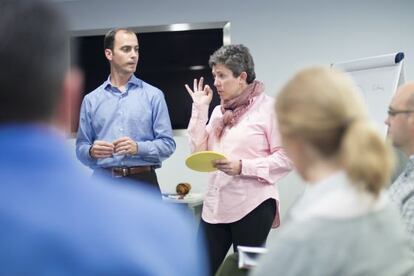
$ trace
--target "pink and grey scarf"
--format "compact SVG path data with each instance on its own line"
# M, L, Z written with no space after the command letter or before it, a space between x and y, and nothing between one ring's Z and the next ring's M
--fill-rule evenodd
M223 115L222 118L217 118L213 123L213 129L215 130L215 134L218 139L222 137L224 130L226 127L230 128L237 124L240 118L249 108L253 102L253 98L259 95L264 92L264 84L258 81L254 81L245 88L241 94L234 98L225 101L221 100L221 111Z

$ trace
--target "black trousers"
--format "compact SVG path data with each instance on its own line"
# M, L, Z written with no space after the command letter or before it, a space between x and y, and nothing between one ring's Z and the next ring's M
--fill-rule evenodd
M268 199L262 203L248 214L240 220L232 223L210 224L201 219L199 234L199 238L201 238L204 231L205 240L207 245L210 267L210 272L213 276L223 261L231 245L233 245L233 251L237 252L237 245L248 246L264 246L273 222L276 210L276 203L274 199Z
M99 169L94 171L93 175L96 176L103 176L111 178L113 182L120 183L131 184L135 183L139 184L143 184L157 191L161 194L161 192L156 173L154 168L153 167L150 171L146 171L138 174L130 175L123 177L113 177L110 171L103 169Z

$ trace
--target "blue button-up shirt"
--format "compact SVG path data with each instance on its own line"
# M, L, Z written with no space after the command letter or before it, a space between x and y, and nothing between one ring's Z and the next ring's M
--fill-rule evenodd
M104 179L93 178L79 170L78 165L66 149L63 137L41 125L7 125L3 123L0 127L0 143L2 147L0 158L0 275L166 275L170 276L193 275L204 276L208 274L203 247L195 237L195 225L192 218L180 210L162 203L159 195L145 185L137 185L121 189Z
M102 167L127 166L144 166L149 165L160 168L162 162L174 152L176 145L173 139L171 124L166 103L162 91L137 78L133 75L126 85L126 91L122 93L118 88L112 85L109 78L99 87L84 97L81 108L79 126L76 143L76 153L79 160L84 164L94 169ZM96 139L111 142L127 135L138 144L138 153L134 155L115 155L111 157L102 159L94 159L89 154L89 149Z

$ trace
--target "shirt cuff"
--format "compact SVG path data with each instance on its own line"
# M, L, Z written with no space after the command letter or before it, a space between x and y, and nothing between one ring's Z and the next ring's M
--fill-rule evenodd
M150 143L144 142L136 142L138 146L138 148L136 156L146 156L151 155L151 148Z
M241 176L245 176L257 178L259 182L267 183L271 183L270 175L269 174L269 168L267 167L262 167L258 166L256 162L253 160L246 159L242 159L242 165Z
M208 118L208 113L209 105L207 104L199 104L193 103L192 108L192 118L198 120L204 120L204 118L207 122Z

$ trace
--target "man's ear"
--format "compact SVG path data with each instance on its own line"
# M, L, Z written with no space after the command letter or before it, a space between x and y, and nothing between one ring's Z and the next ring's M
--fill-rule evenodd
M64 132L64 133L68 135L72 132L71 126L75 125L78 118L79 108L80 99L80 95L83 85L83 75L79 69L70 69L65 75L60 93L60 98L53 121L54 125Z
M407 119L412 131L414 131L414 113L409 113L411 114L406 114L410 117L408 118Z
M113 53L111 49L105 49L105 52L104 50L106 58L110 61L112 61L112 59Z

